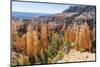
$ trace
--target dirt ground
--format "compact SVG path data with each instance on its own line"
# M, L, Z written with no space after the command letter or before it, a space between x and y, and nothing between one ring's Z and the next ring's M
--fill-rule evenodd
M83 52L78 51L74 50L71 50L69 54L64 55L63 59L59 61L58 62L58 63L65 62L72 62L85 61L95 61L95 53Z

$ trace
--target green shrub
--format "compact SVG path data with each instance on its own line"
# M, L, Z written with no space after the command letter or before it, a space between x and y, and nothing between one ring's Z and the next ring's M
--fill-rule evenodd
M64 56L64 53L61 49L60 51L58 51L57 57L60 61Z
M71 45L71 41L70 40L66 40L64 43L64 45L68 48L66 49L70 49L72 46Z

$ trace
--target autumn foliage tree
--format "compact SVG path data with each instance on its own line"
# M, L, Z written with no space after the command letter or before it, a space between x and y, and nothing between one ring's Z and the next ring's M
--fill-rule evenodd
M69 39L73 42L75 42L77 35L77 25L78 24L74 23L71 28L69 32Z
M41 48L41 44L39 39L38 32L34 30L33 33L34 44L33 42L34 46L34 51L33 51L35 56L39 56Z
M48 48L48 27L47 23L42 24L41 22L41 39L43 48L46 49Z
M89 50L91 49L91 44L90 31L88 24L86 22L81 26L79 36L79 43L80 47L78 48L82 49Z
M22 24L18 21L13 21L12 24L12 38L13 42L12 40L13 49L17 52L21 53L26 54L27 49L26 51L27 47L26 49L27 45L27 43L26 39L27 41L26 35L22 35L20 38L18 35L18 30L17 32L18 27Z
M29 56L29 60L30 59L34 57L34 44L33 31L33 27L31 23L30 23L27 28L27 55Z

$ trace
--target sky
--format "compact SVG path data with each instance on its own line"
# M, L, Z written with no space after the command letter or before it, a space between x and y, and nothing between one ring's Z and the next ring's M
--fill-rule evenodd
M59 13L65 10L66 9L68 9L70 5L57 4L53 4L41 3L27 2L23 2L13 1L12 4L12 12L29 12L33 13L31 12L42 13L47 13L51 14L55 13Z

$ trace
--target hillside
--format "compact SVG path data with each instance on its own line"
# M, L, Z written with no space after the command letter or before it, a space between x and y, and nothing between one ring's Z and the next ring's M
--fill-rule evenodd
M45 22L51 22L61 24L66 23L68 25L74 23L72 22L76 22L82 24L83 24L86 20L89 25L92 31L92 29L96 26L92 24L96 23L95 22L95 10L96 12L95 8L96 10L95 6L85 6L81 5L83 6L70 6L69 9L65 10L61 13L54 14L46 16L40 16L40 17L36 19L37 18L33 19L35 18L31 19L34 21Z

